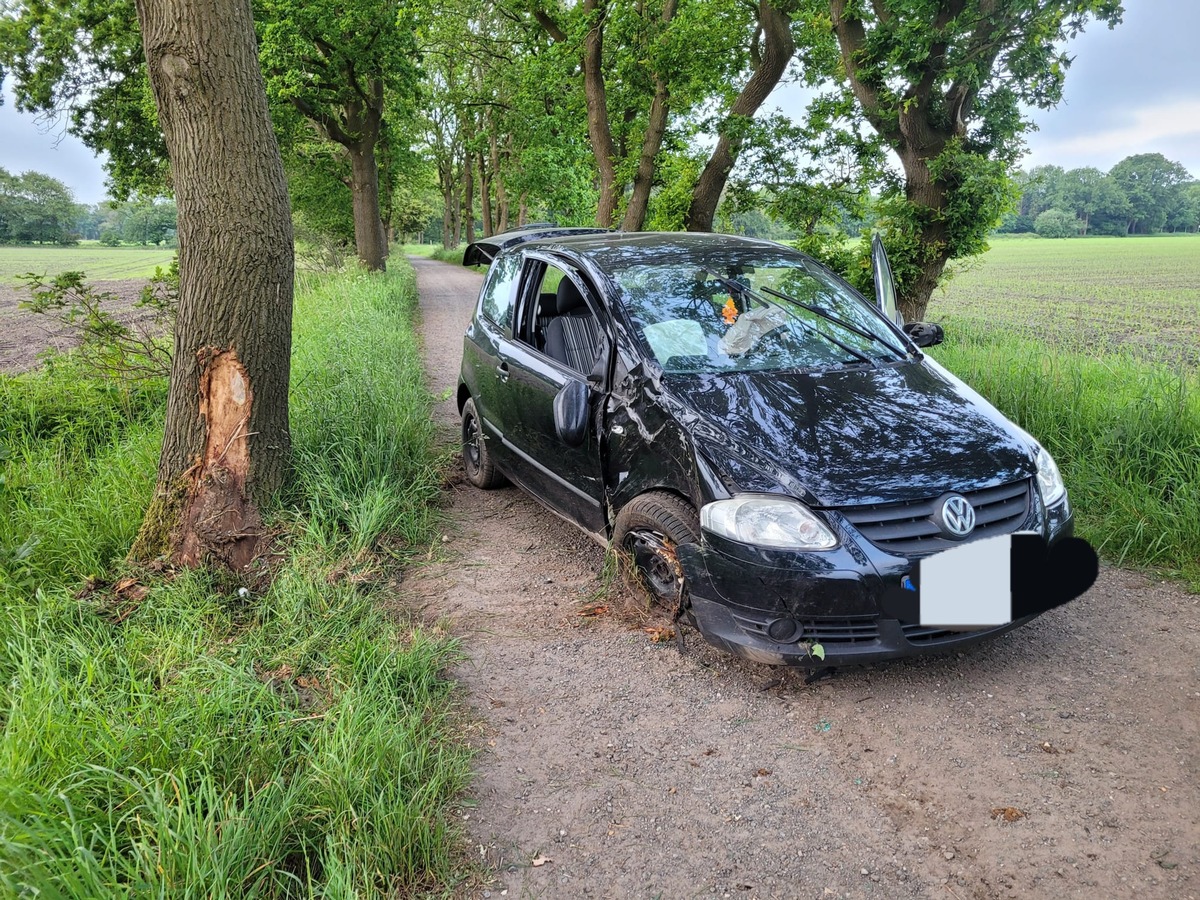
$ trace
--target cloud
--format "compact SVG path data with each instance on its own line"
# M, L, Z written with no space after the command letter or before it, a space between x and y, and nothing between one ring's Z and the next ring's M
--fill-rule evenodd
M1200 175L1200 98L1182 98L1169 100L1150 106L1134 107L1115 104L1107 111L1116 113L1098 121L1078 115L1056 119L1052 126L1029 136L1030 153L1024 161L1025 166L1055 164L1069 169L1084 166L1093 166L1106 170L1123 158L1136 154L1157 152L1181 164L1196 176Z
M1041 151L1048 155L1069 155L1099 151L1127 155L1143 151L1152 144L1181 139L1200 140L1200 100L1182 100L1161 105L1132 110L1122 125L1097 132L1078 134L1068 138L1052 139L1041 144Z

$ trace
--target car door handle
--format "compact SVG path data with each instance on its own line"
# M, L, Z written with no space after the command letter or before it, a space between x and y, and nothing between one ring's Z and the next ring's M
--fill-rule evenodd
M496 368L500 382L507 382L510 374L508 364L505 362L501 362Z

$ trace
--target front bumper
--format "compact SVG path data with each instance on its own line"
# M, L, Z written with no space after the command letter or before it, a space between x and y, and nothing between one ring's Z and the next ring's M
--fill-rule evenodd
M943 629L900 621L881 612L885 590L894 589L913 567L913 561L887 554L839 527L843 543L835 550L816 553L789 553L757 550L706 534L704 543L678 546L677 554L686 579L690 601L689 619L707 641L726 651L756 662L773 665L832 666L869 663L915 655L955 650L1000 635L1034 618L1029 616L996 627L967 631ZM1049 535L1051 543L1073 535L1073 520L1068 506L1046 512L1038 503L1021 529ZM826 655L823 660L811 656L809 646L820 643Z
M877 617L861 619L831 619L802 621L805 630L797 642L780 643L746 628L744 618L740 622L726 604L697 597L692 594L691 620L706 641L730 653L760 664L816 667L866 664L928 653L947 652L998 636L1034 618L1030 617L999 627L981 631L961 632L944 631ZM823 661L812 656L801 643L820 643L826 653Z

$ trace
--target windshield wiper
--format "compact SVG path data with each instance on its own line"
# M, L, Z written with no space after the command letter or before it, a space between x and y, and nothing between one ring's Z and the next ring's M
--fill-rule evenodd
M793 319L807 330L833 344L859 361L875 367L878 361L871 357L842 342L838 339L798 317ZM759 293L746 285L728 278L709 268L704 267L704 271L715 278L733 292L742 293L767 306L774 305ZM794 303L798 302L779 293L779 296L783 299ZM767 287L763 290L778 294ZM840 324L835 318L835 324Z
M801 301L769 287L762 287L763 291L788 302L792 303L852 332L882 345L886 347L900 359L906 359L909 354L880 336L861 328L837 315L821 307Z

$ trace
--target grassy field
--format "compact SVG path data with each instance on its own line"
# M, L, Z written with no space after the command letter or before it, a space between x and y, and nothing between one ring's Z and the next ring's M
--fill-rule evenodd
M979 260L971 261L934 295L927 318L944 323L949 339L958 323L1016 334L1093 354L1128 351L1140 358L1200 365L1200 235L1067 239L1014 238L993 240L992 249Z
M168 266L175 255L176 250L156 247L109 247L98 244L88 244L72 247L40 246L0 246L0 284L17 284L20 276L30 272L45 276L53 276L65 271L84 271L91 281L149 278L154 274L155 268Z
M443 633L403 619L393 580L409 553L425 551L433 534L430 506L442 477L433 457L430 407L411 319L416 294L411 269L396 264L387 276L307 277L297 293L292 406L296 485L271 517L287 551L270 585L241 586L233 576L199 569L166 579L122 564L153 486L166 385L149 383L130 390L93 380L68 359L17 377L0 377L0 716L0 896L56 898L159 897L252 898L406 896L449 893L465 869L449 808L469 778L468 755L456 739L454 687L443 673L459 651Z

